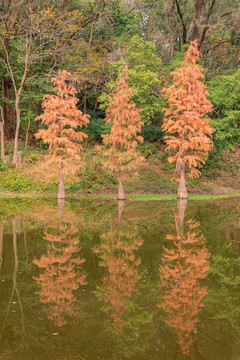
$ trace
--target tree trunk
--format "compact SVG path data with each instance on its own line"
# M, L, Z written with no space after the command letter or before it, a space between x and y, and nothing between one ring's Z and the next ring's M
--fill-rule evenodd
M94 105L94 110L96 113L98 106L98 98L96 98Z
M177 195L178 199L187 199L187 191L185 177L185 165L184 163L180 163L180 179L179 184L178 191Z
M61 163L60 174L60 179L58 193L58 199L65 199L65 190L63 178L63 162Z
M174 175L177 179L178 176L180 176L180 160L179 162L180 156L178 156L176 164L175 173L174 171Z
M174 51L174 34L172 21L173 17L174 10L174 6L171 5L171 7L169 10L169 5L170 1L167 1L166 7L167 9L165 14L166 16L167 26L169 35L170 49L170 59L173 55ZM170 23L171 21L171 25Z
M4 120L3 109L1 105L0 108L1 115L0 126L0 136L1 152L1 162L4 163L5 163L5 157L4 140Z
M122 183L122 178L123 177L119 176L119 181L118 196L118 200L125 200L124 193L124 191Z
M20 118L20 110L19 105L20 97L17 93L16 95L15 105L16 113L16 118L17 122L15 135L14 144L13 162L14 165L17 165L17 160L18 146L18 142L20 126L21 119Z
M19 104L20 98L19 94L16 94L15 106L16 112L17 124L16 129L14 142L13 159L13 164L16 165L17 165L17 161L18 147L18 142L20 126L21 122L21 118L20 116L21 114Z
M7 81L6 86L6 92L8 100L8 105L9 113L9 117L10 115L9 120L10 136L13 137L15 133L15 127L14 114L13 110L12 105L10 102L9 89L9 84Z
M42 104L42 100L40 100L39 102L38 100L37 112L37 116L40 116L41 114Z
M26 135L25 146L25 150L27 150L28 142L29 132L31 121L31 99L29 99L29 110L28 123Z
M92 21L90 33L89 44L89 48L90 48L92 43L93 31L94 21Z
M193 41L198 38L198 35L199 29L201 25L200 21L201 19L202 10L204 5L202 0L195 0L195 11L193 15L192 25L192 33L191 40Z
M8 124L7 111L6 103L4 101L3 108L3 121L5 125L5 130L7 139L8 138L10 138L10 132ZM7 97L6 88L6 82L4 78L2 78L2 89L3 97L5 98Z
M1 151L1 162L4 163L5 163L5 156L4 141L4 130L3 123L4 122L0 121L0 135Z

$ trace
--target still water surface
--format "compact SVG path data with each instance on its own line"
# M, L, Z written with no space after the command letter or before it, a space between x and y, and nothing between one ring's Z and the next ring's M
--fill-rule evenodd
M128 202L118 204L114 202L92 202L76 201L57 204L53 202L0 201L0 360L26 359L41 360L61 359L74 360L179 360L183 359L204 360L240 360L240 206L238 198L229 200L197 202Z

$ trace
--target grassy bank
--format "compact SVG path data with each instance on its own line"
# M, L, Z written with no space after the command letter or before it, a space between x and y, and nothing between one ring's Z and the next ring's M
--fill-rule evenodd
M0 193L2 197L35 198L40 198L55 197L58 189L59 177L59 168L55 165L46 165L44 158L46 150L30 147L26 151L20 144L20 150L22 150L22 165L17 169L11 165L12 144L9 144L6 151L7 159L7 164L0 167ZM172 174L173 166L168 163L167 156L162 145L155 143L146 143L140 147L142 155L146 156L146 160L139 171L139 176L137 179L129 177L124 184L126 194L126 198L137 200L151 200L176 199L177 183L172 181ZM190 196L189 199L213 199L223 197L227 197L238 196L239 187L240 165L240 155L237 149L231 153L226 151L211 157L202 171L202 176L197 179L189 179L187 185ZM106 171L101 164L101 160L95 150L94 146L88 145L84 154L83 162L79 165L74 177L71 172L65 174L65 184L67 197L72 198L98 197L105 198L116 198L117 188L117 182L110 172Z
M37 200L42 199L46 200L53 199L51 200L57 199L57 193L53 194L37 192L0 192L0 198L5 199L19 199L26 200L24 199L33 200ZM177 194L136 194L126 194L126 201L154 201L177 200ZM188 200L201 201L213 200L226 199L240 197L240 192L233 192L235 193L220 194L216 195L196 194L188 194ZM91 200L97 199L104 200L117 200L117 195L113 194L98 194L76 193L71 194L67 194L66 198L70 200L78 199Z

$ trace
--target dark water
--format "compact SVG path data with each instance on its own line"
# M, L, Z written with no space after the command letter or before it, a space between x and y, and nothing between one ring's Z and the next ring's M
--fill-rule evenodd
M114 202L66 202L64 212L62 203L59 207L54 202L0 201L0 360L18 359L119 360L174 360L183 359L206 360L240 360L240 208L239 199L206 202L188 202L188 204L172 202L125 202L124 207Z

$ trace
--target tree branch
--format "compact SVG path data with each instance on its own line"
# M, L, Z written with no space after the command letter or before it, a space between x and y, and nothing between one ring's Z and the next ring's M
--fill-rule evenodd
M177 6L177 10L179 15L182 26L182 34L183 44L186 44L187 31L186 26L184 22L183 16L179 5L178 0L175 0L176 6Z
M12 80L15 93L17 93L17 90L15 80L12 69L10 64L8 51L4 42L2 38L0 38L1 41L3 45L5 51L6 57L6 62L5 60L1 58L11 79Z
M211 47L201 54L204 55L210 51L222 45L222 44L230 42L236 40L240 40L240 36L239 36L235 38L231 38L227 40L225 40Z

